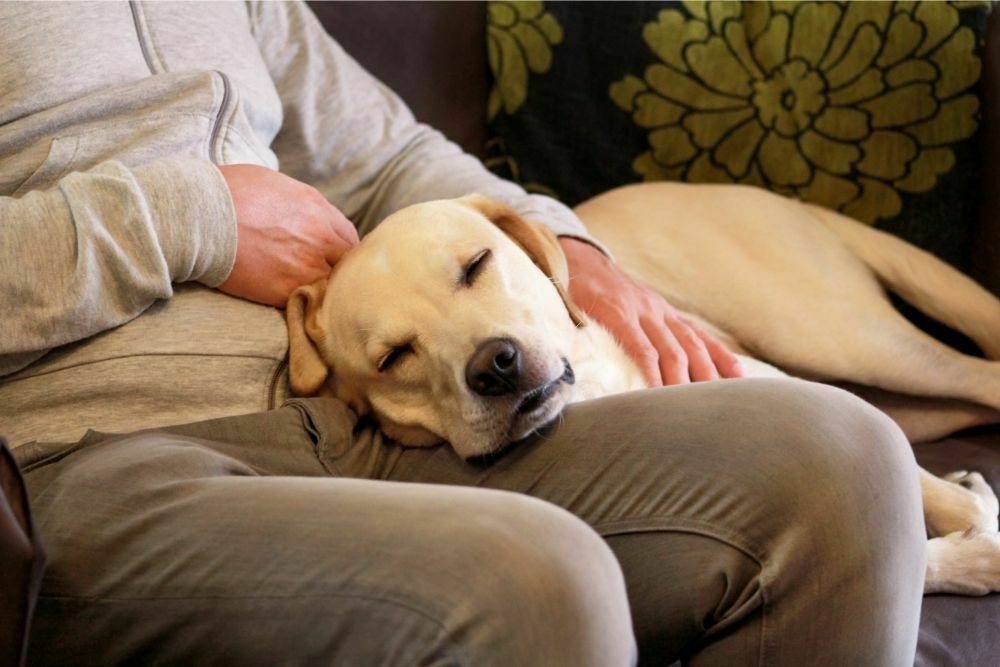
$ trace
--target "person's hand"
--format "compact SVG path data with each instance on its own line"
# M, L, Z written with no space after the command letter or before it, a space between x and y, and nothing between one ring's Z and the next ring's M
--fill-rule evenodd
M627 275L606 256L589 243L567 237L560 237L559 241L566 255L569 267L569 292L575 303L613 334L627 353L637 364L651 387L723 378L743 377L743 369L736 357L720 342L671 306L657 293Z
M348 219L313 187L265 167L248 164L219 166L230 191L235 208L238 238L235 264L230 275L219 287L223 292L268 305L283 307L294 289L329 275L332 267L348 249L358 243L357 231Z

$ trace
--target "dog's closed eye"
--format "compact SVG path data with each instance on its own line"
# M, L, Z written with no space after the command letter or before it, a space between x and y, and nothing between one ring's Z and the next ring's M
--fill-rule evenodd
M486 264L491 254L491 249L484 249L476 254L464 267L461 282L465 286L471 286Z
M382 373L387 371L401 360L405 356L414 352L413 344L407 343L401 345L393 346L379 361L377 365L378 372Z

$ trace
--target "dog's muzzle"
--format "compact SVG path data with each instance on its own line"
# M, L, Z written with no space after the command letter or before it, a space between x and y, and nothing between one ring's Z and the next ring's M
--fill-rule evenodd
M575 375L571 366L567 360L563 358L564 368L564 373L559 377L530 391L522 398L515 411L516 414L526 414L531 412L545 403L557 390L559 385L564 382L572 385L575 381Z

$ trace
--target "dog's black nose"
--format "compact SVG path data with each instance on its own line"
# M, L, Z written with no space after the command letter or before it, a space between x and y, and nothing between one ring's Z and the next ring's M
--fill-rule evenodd
M518 389L518 381L521 371L521 356L517 347L512 340L501 338L494 338L485 341L478 346L466 366L466 380L469 387L476 393L483 396L497 396L513 392Z

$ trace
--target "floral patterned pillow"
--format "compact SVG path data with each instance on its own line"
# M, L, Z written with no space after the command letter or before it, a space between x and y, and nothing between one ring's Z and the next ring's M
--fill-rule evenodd
M901 235L965 269L977 194L976 138L979 122L980 51L990 4L986 2L707 2L669 3L583 3L489 2L488 51L495 81L490 101L490 167L533 190L549 193L572 205L613 186L641 180L748 183L821 204Z

